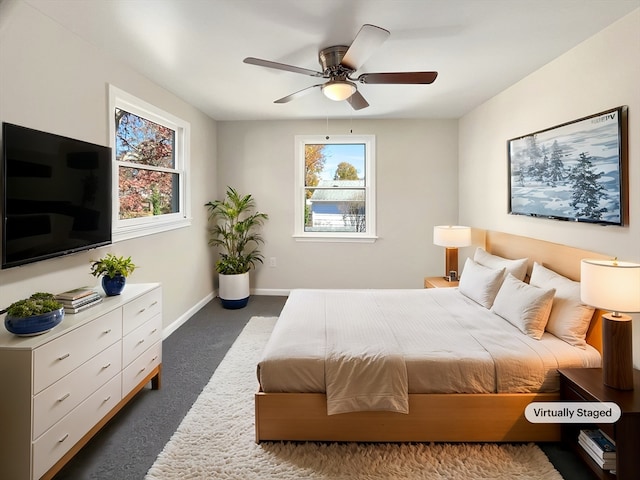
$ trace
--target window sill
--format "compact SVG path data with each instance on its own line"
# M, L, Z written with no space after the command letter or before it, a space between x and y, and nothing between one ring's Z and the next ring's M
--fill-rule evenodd
M375 235L361 236L350 235L348 234L342 235L330 234L324 235L315 233L317 234L299 234L293 235L294 240L298 242L310 242L333 243L373 243L379 238Z
M188 218L185 218L178 221L166 222L160 222L153 224L142 224L129 226L121 228L112 232L112 243L116 243L122 241L145 236L169 231L190 226L192 221Z

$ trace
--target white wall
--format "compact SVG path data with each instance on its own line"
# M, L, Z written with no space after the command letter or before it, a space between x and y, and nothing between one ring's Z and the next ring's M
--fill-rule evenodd
M622 19L482 105L461 119L459 123L459 154L460 222L483 228L528 236L616 256L624 260L640 262L640 54L640 9ZM629 225L622 227L601 226L508 215L507 140L615 107L628 105L629 169ZM640 369L640 320L637 315L634 321L634 365Z
M105 248L0 271L0 308L37 291L57 292L84 285L93 285L97 282L89 273L89 261L110 252L131 257L140 268L128 279L132 282L162 282L164 290L164 327L188 314L191 309L209 296L213 290L212 257L206 241L206 214L203 205L210 196L215 194L216 146L216 123L210 118L128 67L115 61L24 3L5 0L0 6L0 120L108 146L108 84L112 84L191 123L191 148L193 221L191 227L123 242Z
M262 249L267 261L254 272L252 287L260 291L301 288L422 288L424 275L438 275L444 272L444 249L432 245L432 226L457 222L457 122L450 120L357 120L349 121L329 121L329 134L346 134L352 129L355 134L375 134L377 157L377 232L379 239L374 243L317 243L297 242L292 238L294 226L294 136L302 134L325 134L328 128L325 121L218 122L218 191L223 193L228 185L255 196L259 210L271 216L264 229L265 244ZM268 267L268 257L277 257L277 267Z

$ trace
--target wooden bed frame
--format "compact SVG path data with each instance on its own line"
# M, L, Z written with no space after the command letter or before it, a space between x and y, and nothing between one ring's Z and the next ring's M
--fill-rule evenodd
M525 407L533 401L559 401L559 393L525 394L409 394L409 414L389 412L358 412L327 416L326 394L317 393L265 393L260 391L255 394L255 424L256 442L288 440L295 441L425 442L523 442L558 441L560 437L560 424L536 424L528 422L524 416ZM530 258L528 275L535 261L571 279L578 280L580 275L580 259L585 258L610 258L605 255L536 239L491 231L473 230L474 245L483 245L488 252L507 258ZM587 342L602 353L601 312L596 309L587 334Z

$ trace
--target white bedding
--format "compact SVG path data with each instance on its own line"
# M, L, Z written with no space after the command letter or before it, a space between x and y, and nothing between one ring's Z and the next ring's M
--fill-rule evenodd
M506 393L549 392L558 390L557 367L600 367L600 355L593 347L577 348L548 333L539 340L528 337L507 321L459 293L455 288L444 289L404 290L295 290L291 292L258 365L258 379L263 392L318 392L327 393L328 414L359 410L387 410L405 412L407 393ZM372 360L387 357L382 366ZM366 374L356 370L364 365Z

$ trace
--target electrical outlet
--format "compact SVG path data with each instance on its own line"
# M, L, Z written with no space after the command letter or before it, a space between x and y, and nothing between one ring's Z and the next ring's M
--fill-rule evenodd
M277 262L276 257L270 257L269 262L269 266L272 267L277 267Z

